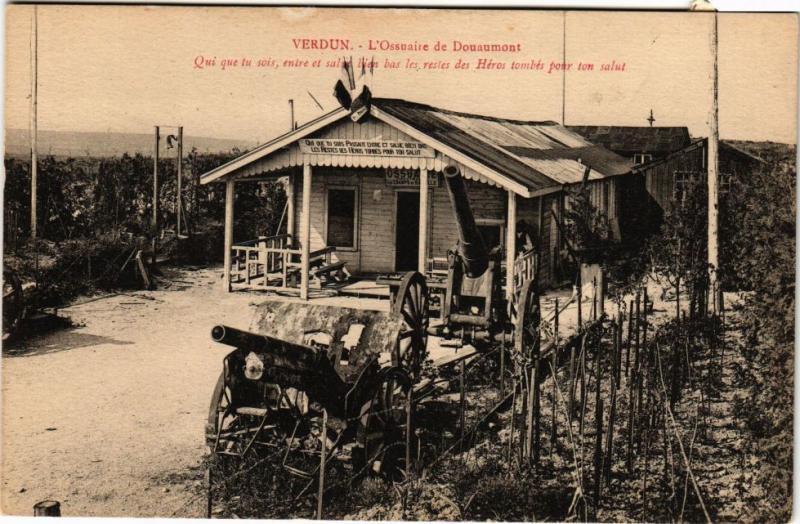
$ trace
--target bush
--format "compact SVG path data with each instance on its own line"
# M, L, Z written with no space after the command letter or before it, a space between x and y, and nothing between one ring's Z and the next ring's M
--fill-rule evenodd
M151 157L124 154L120 157L84 159L45 157L39 161L37 199L38 237L56 242L81 238L94 238L112 231L118 235L125 233L135 236L151 234L152 220L153 162ZM222 221L224 216L224 191L220 191L218 183L201 187L198 183L200 175L230 160L240 153L236 150L223 154L199 154L194 150L184 159L182 193L184 216L191 229L201 229L204 224ZM273 183L246 184L237 187L236 234L241 238L275 233L285 204L285 195L280 184ZM5 239L14 248L30 235L30 162L6 157L5 166L7 175L4 195ZM176 166L173 158L159 160L159 223L162 229L174 229L176 220Z
M752 414L744 418L749 430L760 439L759 451L763 453L761 466L756 470L755 481L768 495L754 510L753 520L788 520L791 514L793 413L792 409L795 313L795 255L796 177L794 148L770 149L770 164L746 177L735 178L723 202L722 247L727 263L723 277L729 287L745 291L742 315L747 347L744 353L753 382L742 410Z
M133 273L120 275L119 269L134 248L149 249L152 227L153 159L140 154L132 155L124 154L120 157L63 159L47 156L40 159L38 173L37 211L38 225L36 251L30 241L30 196L31 174L29 161L5 158L6 174L4 220L6 266L12 266L24 281L38 277L40 291L33 298L32 308L59 305L81 293L96 289L111 289L136 283ZM179 263L202 264L221 261L223 254L224 191L219 184L199 186L199 176L237 156L239 151L221 154L200 154L193 149L184 159L182 193L184 221L192 235L177 242L169 235L161 244L161 253L171 254ZM237 184L234 234L237 241L276 234L287 200L280 182ZM159 160L159 224L162 231L176 228L176 165L174 157ZM38 252L38 263L32 254Z

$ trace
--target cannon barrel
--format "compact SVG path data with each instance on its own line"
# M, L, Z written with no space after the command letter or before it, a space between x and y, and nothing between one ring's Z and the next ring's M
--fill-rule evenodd
M211 335L212 339L216 342L234 347L238 347L252 349L265 349L267 341L264 337L224 325L217 325L212 328Z
M459 253L463 261L465 273L471 278L475 278L483 274L487 270L489 259L489 254L479 230L476 225L467 194L465 183L458 167L450 165L444 168L444 175L459 234Z
M213 340L219 343L235 347L242 350L262 353L268 356L267 363L274 367L288 369L299 372L315 372L320 370L327 361L318 350L311 347L286 341L266 335L260 335L223 325L218 325L212 328L211 335Z

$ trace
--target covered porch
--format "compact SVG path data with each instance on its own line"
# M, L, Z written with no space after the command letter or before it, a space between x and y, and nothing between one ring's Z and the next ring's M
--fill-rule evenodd
M398 281L407 270L424 274L432 293L444 290L448 269L447 251L457 244L457 229L440 173L421 168L414 170L342 169L306 164L300 169L288 168L255 177L232 178L226 181L225 219L225 258L223 266L223 289L227 292L241 290L260 290L307 300L333 296L347 296L374 299L390 299L392 282ZM471 195L478 204L475 210L478 224L491 247L500 248L503 253L501 268L504 289L513 290L520 276L533 277L534 255L532 249L526 256L516 257L517 194L475 182ZM234 238L235 194L238 185L283 179L287 195L285 218L280 234L241 240Z

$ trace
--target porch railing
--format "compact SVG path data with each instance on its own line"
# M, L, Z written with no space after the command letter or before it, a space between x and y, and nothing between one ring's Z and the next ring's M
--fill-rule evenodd
M302 259L302 249L293 244L291 235L285 234L259 238L237 243L232 246L232 265L230 275L230 284L245 284L249 287L266 290L299 292L301 283ZM334 279L346 279L349 275L344 262L334 262L336 247L329 246L309 252L309 287L321 288L324 282Z
M259 238L237 243L232 246L232 256L231 283L244 283L250 286L268 290L278 291L297 290L301 266L300 258L301 250L293 245L291 235L284 234Z
M514 296L517 296L524 283L528 280L534 279L536 275L537 259L536 253L534 249L531 249L517 256L514 263Z

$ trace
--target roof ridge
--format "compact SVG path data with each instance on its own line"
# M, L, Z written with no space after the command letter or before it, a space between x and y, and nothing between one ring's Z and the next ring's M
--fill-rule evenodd
M473 113L470 113L442 108L423 103L397 98L373 98L372 103L380 106L381 102L390 104L395 103L400 103L407 106L427 110L431 110L450 115L474 118L490 121L512 123L526 125L560 125L556 122L551 120L535 121L495 117Z
M563 127L570 128L610 128L633 129L673 129L688 130L688 126L682 126L678 125L674 126L642 126L624 125L586 124L570 124Z

